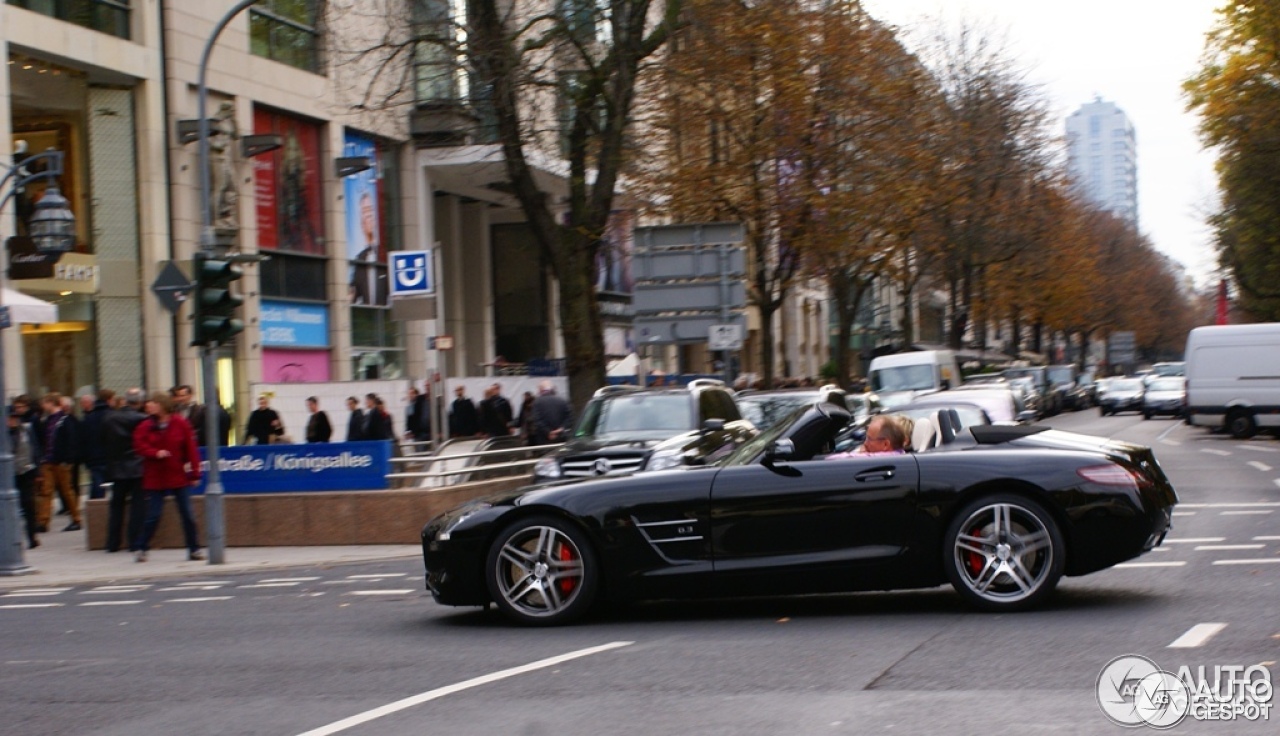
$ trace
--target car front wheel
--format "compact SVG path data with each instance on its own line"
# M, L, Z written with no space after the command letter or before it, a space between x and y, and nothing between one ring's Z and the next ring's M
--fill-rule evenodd
M951 583L960 595L976 607L991 611L1010 611L1026 609L1038 604L1053 591L1062 575L1065 561L1065 545L1055 520L1042 505L1025 497L1002 494L979 499L965 507L950 524L944 548L946 572Z
M486 564L486 579L491 596L500 610L511 619L525 625L548 626L568 623L582 616L593 604L597 592L599 572L595 554L582 531L569 522L549 516L538 516L518 521L502 531L491 545Z
M1237 410L1228 415L1227 420L1227 427L1234 439L1248 439L1255 435L1257 429L1257 425L1252 415L1247 412Z

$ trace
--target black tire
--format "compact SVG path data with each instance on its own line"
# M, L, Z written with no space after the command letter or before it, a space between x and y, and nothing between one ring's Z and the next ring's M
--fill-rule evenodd
M1148 411L1144 411L1143 416L1144 420L1150 420L1152 417L1152 413Z
M1040 604L1052 593L1063 573L1066 553L1063 537L1053 516L1039 503L1028 498L1012 494L996 494L976 499L961 509L948 527L943 547L945 571L952 586L968 603L982 610L1002 612L1024 610Z
M551 626L569 623L583 616L594 605L599 585L599 568L596 555L584 532L569 521L551 516L532 516L515 522L498 534L490 548L486 561L485 575L490 595L503 614L517 623L532 626Z
M1257 425L1252 414L1246 411L1240 410L1234 410L1227 415L1226 422L1226 426L1233 438L1242 440L1251 438L1257 433Z
M1104 417L1108 415L1108 411L1106 407L1100 406L1099 408L1100 416Z

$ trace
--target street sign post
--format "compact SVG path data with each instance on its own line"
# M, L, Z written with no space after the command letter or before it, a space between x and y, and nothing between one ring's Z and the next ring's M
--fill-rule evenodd
M391 296L396 297L434 294L434 282L432 268L433 253L429 249L418 251L398 251L390 253L391 281Z
M165 261L160 272L151 287L163 307L172 314L176 314L186 300L194 285L176 264L172 261Z
M709 349L716 350L736 351L741 349L743 340L741 324L729 323L731 324L716 324L711 327L709 333Z

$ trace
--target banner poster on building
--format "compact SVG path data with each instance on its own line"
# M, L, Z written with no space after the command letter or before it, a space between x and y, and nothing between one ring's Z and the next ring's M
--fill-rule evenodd
M372 138L348 131L344 143L344 157L367 157L375 164L371 169L344 178L345 223L347 247L346 256L350 263L349 278L352 304L386 306L389 295L387 269L386 241L383 230L385 220L378 163L378 146Z
M277 134L283 137L282 149L254 158L255 193L259 247L319 255L325 255L320 144L320 126L261 108L254 108L254 134Z
M376 490L388 488L386 476L390 471L391 442L383 441L302 444L298 445L250 445L221 448L219 467L224 490L227 494L344 490ZM207 461L202 461L205 473L195 493L204 493L207 476ZM199 448L203 459L205 449Z

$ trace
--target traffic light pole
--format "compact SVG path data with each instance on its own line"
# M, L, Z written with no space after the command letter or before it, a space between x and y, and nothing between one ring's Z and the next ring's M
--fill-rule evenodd
M209 564L223 564L225 560L225 530L223 492L219 464L219 440L220 400L216 378L215 354L216 344L206 344L201 347L202 359L202 380L206 398L205 423L207 471L207 479L204 501L205 522ZM210 197L210 172L209 121L206 111L208 93L207 82L208 62L216 40L233 18L258 0L240 0L216 24L202 51L198 73L197 99L199 127L199 170L202 211L201 249L206 256L214 255L215 240L212 203Z

